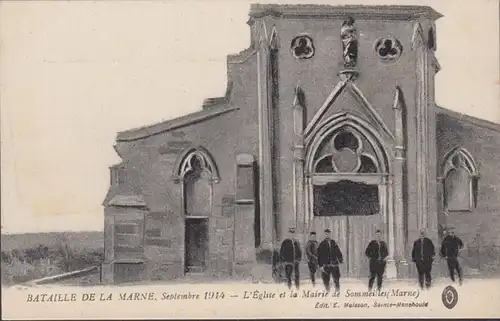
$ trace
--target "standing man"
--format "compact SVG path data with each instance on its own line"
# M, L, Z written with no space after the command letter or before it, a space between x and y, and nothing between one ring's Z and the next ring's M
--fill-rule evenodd
M300 244L295 236L295 229L290 227L289 232L289 237L282 242L280 250L280 258L281 262L285 265L285 272L287 280L287 284L290 289L292 285L292 272L294 273L295 279L295 283L297 290L299 287L299 263L302 258L302 254Z
M420 238L414 242L412 253L412 258L413 262L415 262L419 277L419 283L422 290L424 286L424 277L425 279L425 286L427 289L430 288L432 280L431 275L432 266L435 254L435 248L433 243L430 239L425 236L425 232L422 230L420 234Z
M317 269L318 260L318 256L317 251L318 243L316 239L316 234L313 230L313 232L310 232L309 239L306 245L306 253L308 262L308 266L310 273L311 281L314 287L315 285L315 276Z
M449 232L445 229L443 232L445 236L442 242L440 253L443 258L446 258L450 276L452 282L455 282L455 271L456 269L459 279L459 284L462 284L463 277L462 270L459 263L458 258L459 250L463 248L463 243L460 238L454 235L454 233L451 229Z
M376 239L371 241L368 245L366 249L365 254L369 259L369 265L370 275L368 285L369 291L373 290L372 289L376 277L377 279L377 289L380 291L383 281L383 276L385 271L386 265L386 259L388 255L388 248L385 242L382 240L381 231L377 229L376 234Z
M339 264L343 264L343 257L342 253L340 249L335 241L331 239L331 232L328 228L325 231L325 239L319 244L318 249L318 264L322 273L322 277L326 290L330 292L330 276L333 276L336 292L340 292L340 273Z

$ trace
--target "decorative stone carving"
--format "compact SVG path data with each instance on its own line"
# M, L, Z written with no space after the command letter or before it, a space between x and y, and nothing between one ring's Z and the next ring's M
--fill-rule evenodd
M319 157L315 167L315 172L322 173L334 172L339 173L374 173L378 172L375 162L375 157L368 152L364 151L364 147L363 141L360 136L345 127L334 135L330 142L329 147L325 147L324 151L319 153L323 156Z
M375 50L381 60L386 61L395 61L401 56L403 49L402 45L401 45L400 41L392 37L385 37L376 41L375 46Z
M341 37L343 48L344 68L355 68L357 63L358 45L357 37L356 33L356 29L354 25L354 20L351 16L345 21L343 23L341 29Z
M372 149L369 141L363 139L357 131L349 126L345 126L334 132L331 138L327 138L318 155L314 170L315 175L324 177L328 175L346 175L346 179L333 181L328 184L317 184L313 187L314 207L314 215L319 216L369 215L380 213L379 192L379 187L375 184L353 179L357 174L363 175L379 173L376 163L376 157L372 155Z
M311 58L314 54L315 51L312 38L306 35L299 35L292 40L291 47L292 54L295 58L300 59L307 59Z

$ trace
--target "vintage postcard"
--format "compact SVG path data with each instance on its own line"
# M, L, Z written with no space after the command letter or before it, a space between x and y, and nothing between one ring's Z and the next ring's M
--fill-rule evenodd
M500 317L500 166L499 5L497 0L371 1L166 1L4 1L0 2L1 193L2 317L6 319L143 319L270 318Z

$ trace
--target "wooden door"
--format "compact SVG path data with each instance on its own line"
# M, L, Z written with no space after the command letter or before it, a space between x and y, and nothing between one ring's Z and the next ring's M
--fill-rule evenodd
M346 216L346 228L345 230L347 242L347 268L349 276L356 278L364 278L369 276L369 264L368 259L365 255L365 250L369 242L375 238L375 231L381 227L381 214L375 214L374 215L360 216Z
M208 247L208 220L205 218L194 218L188 217L185 222L185 272L203 272L206 267L206 262Z
M344 262L340 267L341 275L345 277L363 278L369 276L369 271L368 260L365 255L365 250L369 242L375 238L375 231L381 227L382 218L380 214L361 216L352 215L324 217L314 217L313 229L318 232L318 240L323 241L323 232L326 228L331 230L332 237L338 244L342 252L344 258Z

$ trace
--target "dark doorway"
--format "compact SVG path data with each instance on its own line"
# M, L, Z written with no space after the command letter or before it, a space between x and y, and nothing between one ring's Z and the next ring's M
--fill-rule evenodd
M206 267L206 261L208 249L208 218L194 218L188 217L185 221L185 273L193 272L198 273L204 272Z

